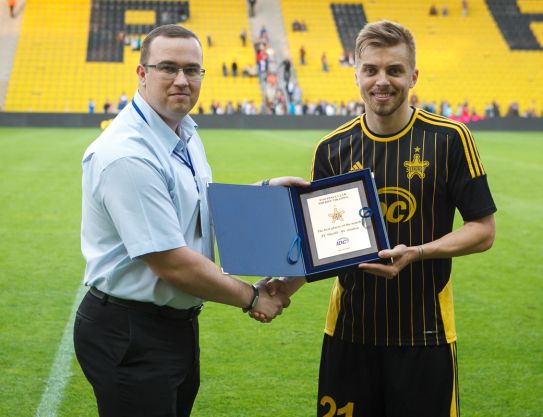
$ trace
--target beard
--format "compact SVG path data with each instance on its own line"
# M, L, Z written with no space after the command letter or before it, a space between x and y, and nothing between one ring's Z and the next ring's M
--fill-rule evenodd
M369 107L373 113L381 117L387 117L395 113L402 105L407 98L407 93L396 92L387 103L380 103L376 101L372 95L368 95L369 100L364 100L367 107ZM390 91L384 91L381 93L390 93Z

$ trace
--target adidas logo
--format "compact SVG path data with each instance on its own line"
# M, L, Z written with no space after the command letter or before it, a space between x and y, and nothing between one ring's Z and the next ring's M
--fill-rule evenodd
M360 170L364 169L363 168L363 165L361 164L362 163L358 161L350 168L349 172Z

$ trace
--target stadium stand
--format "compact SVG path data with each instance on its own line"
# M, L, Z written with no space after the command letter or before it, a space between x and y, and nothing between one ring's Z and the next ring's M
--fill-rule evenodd
M543 2L539 1L493 0L486 0L487 5L493 16L504 38L512 50L543 50L542 46L538 41L531 27L532 24L543 24Z
M417 40L420 80L414 91L421 103L449 101L453 111L466 101L480 115L494 99L504 112L511 103L517 103L521 114L531 108L539 115L543 109L543 97L540 92L543 81L543 2L534 0L470 0L467 16L462 11L460 1L432 0L340 0L265 0L280 2L296 79L302 90L304 101L317 102L324 100L337 104L360 100L352 69L338 61L352 47L355 35L365 21L388 19L397 21L411 28ZM207 113L213 101L236 104L249 99L259 108L262 100L262 90L257 77L241 77L243 69L255 65L255 52L249 40L244 48L240 39L241 29L251 33L246 0L65 0L27 0L18 44L3 110L21 112L87 112L91 98L98 113L108 100L114 109L120 95L132 95L138 85L134 73L140 54L132 49L153 25L172 22L180 23L199 34L203 45L206 73L200 104ZM430 16L429 9L434 3L440 12L445 5L449 13ZM300 65L298 56L301 46L306 50L306 65ZM307 30L293 30L292 23L302 20ZM230 68L236 60L239 75L232 78ZM329 71L323 71L321 58L325 53ZM223 76L222 63L228 67L228 76Z
M258 77L241 77L242 69L255 65L255 51L249 38L247 42L247 46L243 48L240 37L240 32L245 28L249 34L249 25L248 12L245 0L190 0L191 18L182 25L198 34L202 41L204 54L204 66L207 72L205 77L200 99L200 103L207 113L212 102L217 101L224 105L230 100L234 105L245 100L252 101L256 107L260 106L262 98ZM238 68L238 77L232 77L230 72L231 64L236 61ZM223 77L222 72L222 65L224 61L228 69L228 77ZM207 43L207 36L211 36L212 44L210 48Z
M207 71L200 103L207 111L213 100L238 102L245 99L252 100L259 106L261 99L260 86L257 78L245 77L223 77L221 69L223 59L229 67L232 61L236 60L242 74L243 68L254 63L254 51L249 41L243 49L239 36L241 29L249 27L245 0L193 0L189 2L137 0L52 0L45 2L38 0L28 0L26 6L16 55L6 97L5 110L21 112L87 112L89 100L93 101L97 112L102 111L103 105L108 100L114 109L119 96L124 93L131 96L137 87L135 72L140 52L132 50L132 43L123 43L121 31L130 39L142 43L142 34L158 23L180 22L188 18L183 24L200 36L204 51L204 66ZM206 42L206 35L212 36L213 46L209 48Z
M360 96L355 84L352 68L341 66L338 58L343 55L344 51L336 26L331 6L332 2L326 1L294 0L281 0L285 28L287 32L288 42L295 67L298 82L303 92L304 100L314 102L324 99L330 102L340 103L342 101L358 100ZM305 20L307 31L294 31L291 24L296 20ZM306 50L306 65L301 65L298 56L301 46ZM321 57L324 52L327 56L329 71L325 73L322 68ZM344 1L345 4L361 5L361 1Z
M481 115L490 101L497 100L503 112L513 102L517 102L521 111L533 108L539 113L543 108L543 97L537 93L543 83L543 53L539 50L512 50L504 39L497 23L484 0L469 0L469 15L463 16L460 2L420 0L354 1L349 0L340 2L346 7L360 6L369 21L388 19L397 21L412 29L417 41L418 66L421 78L414 92L421 101L439 103L445 100L449 102L454 110L465 101ZM352 69L340 66L337 61L343 50L330 2L314 2L310 0L281 0L291 53L295 56L302 44L307 52L307 65L303 66L295 60L295 70L305 99L312 101L323 99L330 101L350 100L359 97L353 81ZM530 13L530 28L536 37L543 32L535 17L539 16L542 1L517 0L521 8L520 13ZM440 11L443 5L448 5L448 15L428 16L431 4L437 4ZM307 32L292 31L290 21L304 19L307 23ZM319 58L325 50L330 62L330 71L324 74L321 68ZM503 18L510 27L518 24L515 15L505 14ZM504 5L508 0L493 0ZM543 38L539 36L538 43L541 48Z

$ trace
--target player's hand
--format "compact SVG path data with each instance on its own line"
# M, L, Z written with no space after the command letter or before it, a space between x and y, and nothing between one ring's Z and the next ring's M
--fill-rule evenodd
M402 269L414 261L418 260L419 253L416 247L408 247L404 244L400 244L391 249L383 250L378 253L378 256L382 259L392 259L392 264L368 263L363 263L358 266L361 270L378 276L382 276L390 279L396 277Z
M280 291L279 288L283 286L283 282L276 279L272 279L272 277L266 277L254 284L260 290L260 297L268 296L282 302L281 311L276 315L281 314L283 308L287 308L290 304L290 298L286 291ZM258 321L265 323L269 322L277 316L270 317L258 309L258 303L256 308L248 312L250 317L251 317Z
M249 316L263 323L269 323L276 317L281 314L284 307L290 305L290 300L286 295L279 292L272 296L266 291L261 291L258 302L254 309L249 312Z

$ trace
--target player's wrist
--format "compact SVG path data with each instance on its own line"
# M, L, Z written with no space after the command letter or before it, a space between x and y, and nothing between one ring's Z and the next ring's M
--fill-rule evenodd
M258 287L254 285L251 285L252 292L252 296L250 301L248 305L246 305L243 309L244 312L248 312L253 310L256 306L258 302L260 296Z
M424 250L423 245L418 245L416 248L416 261L422 261L424 258Z

